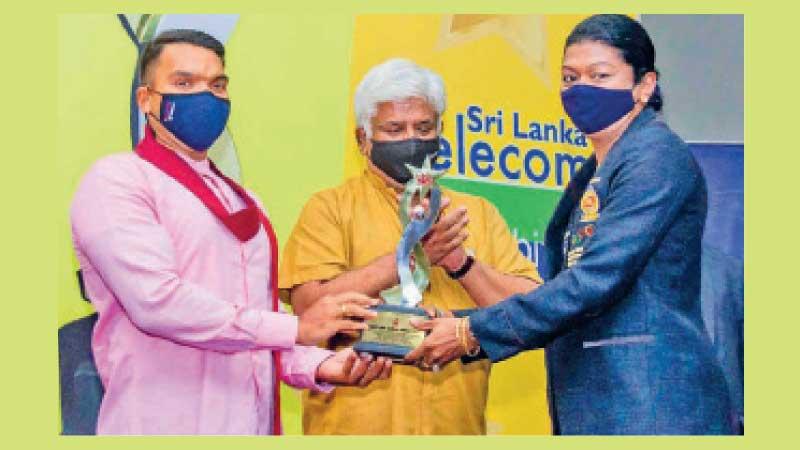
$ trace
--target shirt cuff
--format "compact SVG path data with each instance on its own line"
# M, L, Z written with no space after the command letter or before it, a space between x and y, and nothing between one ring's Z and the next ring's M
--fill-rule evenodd
M297 345L291 350L283 353L281 358L282 366L282 377L284 382L291 386L302 389L310 389L317 392L330 393L336 386L326 382L321 382L316 379L316 373L319 366L325 360L334 355L333 351L317 347Z
M254 339L257 346L274 350L287 350L293 348L296 342L298 330L298 320L297 316L285 313L251 309L240 316L241 323L242 327L254 335Z

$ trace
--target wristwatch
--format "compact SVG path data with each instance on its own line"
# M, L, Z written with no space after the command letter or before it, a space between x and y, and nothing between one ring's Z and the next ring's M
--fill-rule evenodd
M458 280L464 277L469 271L472 267L475 261L474 252L470 249L466 249L465 252L467 256L464 262L461 267L456 270L452 272L446 271L449 277L453 279Z

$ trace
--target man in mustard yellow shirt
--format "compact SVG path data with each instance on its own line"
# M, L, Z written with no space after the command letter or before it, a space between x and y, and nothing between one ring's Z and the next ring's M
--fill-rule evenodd
M407 60L391 59L369 70L355 92L356 138L368 165L364 173L336 187L314 194L304 208L285 247L278 284L299 316L319 297L354 290L372 296L398 283L394 250L402 232L398 212L398 196L410 175L404 163L420 166L426 156L436 153L445 103L444 84L438 75ZM435 372L405 365L395 365L391 379L377 381L362 389L342 387L329 394L304 394L304 433L309 434L486 434L485 412L490 364L484 360L468 364L454 362ZM423 294L422 306L451 310L488 306L516 293L530 292L542 282L533 264L522 256L514 239L496 208L485 199L444 189L443 213L422 242L432 266L429 287ZM352 343L352 338L338 336L326 344L331 348Z

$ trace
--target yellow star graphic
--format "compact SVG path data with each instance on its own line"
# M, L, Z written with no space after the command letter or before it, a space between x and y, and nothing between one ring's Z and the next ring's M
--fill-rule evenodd
M548 56L544 15L538 15L454 14L456 15L444 15L437 50L442 50L467 43L494 34L498 35L508 42L525 63L546 86L550 85L548 74Z

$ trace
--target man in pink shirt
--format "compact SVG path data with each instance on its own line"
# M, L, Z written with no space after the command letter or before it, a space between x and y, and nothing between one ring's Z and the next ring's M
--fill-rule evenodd
M138 105L147 118L146 136L133 152L114 154L96 162L81 181L73 200L71 215L74 246L83 274L86 290L99 315L91 345L105 392L98 418L97 434L280 434L278 380L296 387L329 392L336 384L365 384L390 375L391 361L358 356L350 349L334 353L314 346L340 332L352 332L366 327L361 320L375 316L367 307L379 301L356 293L323 298L299 317L281 312L277 298L277 244L271 225L255 196L219 172L205 152L222 132L230 110L224 66L224 48L216 39L197 30L176 30L163 33L144 47L140 63L142 85L136 92Z

